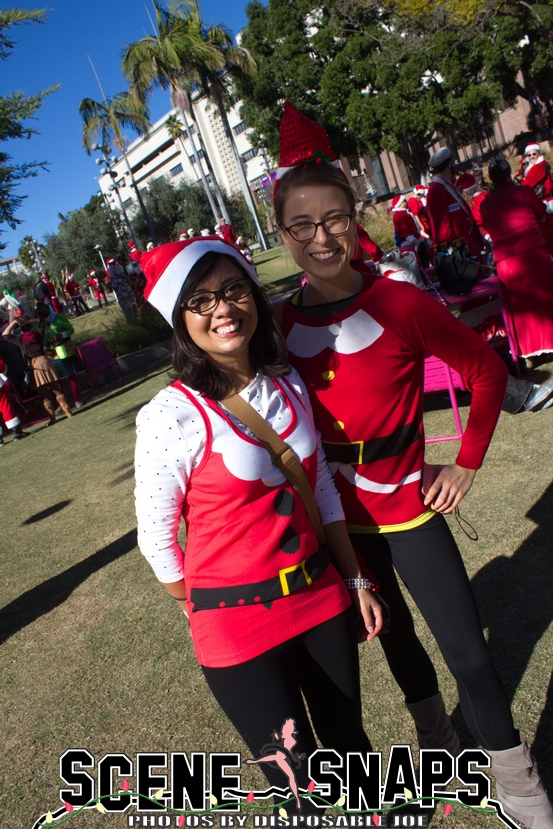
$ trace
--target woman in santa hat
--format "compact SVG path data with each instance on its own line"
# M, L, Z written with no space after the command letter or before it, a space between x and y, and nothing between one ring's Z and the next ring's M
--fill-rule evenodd
M287 363L285 342L260 287L254 267L229 243L214 236L167 244L143 256L142 265L147 278L146 298L174 328L173 351L174 382L142 409L137 417L136 500L139 546L161 582L188 618L196 654L212 692L256 759L260 756L270 734L279 730L286 719L295 719L298 753L308 755L317 747L302 693L320 743L341 753L371 750L362 726L358 668L352 600L360 611L371 640L381 628L381 611L368 579L363 577L348 538L340 502L317 438L305 385ZM329 562L326 548L320 545L302 500L261 443L224 404L231 394L237 394L286 440L304 469L317 500L328 542L342 575ZM282 772L264 763L263 770L272 785L283 787ZM310 779L306 762L297 770L297 783L304 793ZM183 515L187 529L186 551L178 544L178 528ZM303 799L304 812L316 808Z
M397 583L394 567L408 588L432 632L456 681L463 714L474 739L490 754L499 797L507 812L533 829L553 829L553 811L526 743L513 725L508 699L489 652L461 555L445 521L469 490L489 445L505 393L507 369L488 345L426 293L408 283L380 278L362 266L350 267L356 244L354 194L340 168L325 131L286 102L281 126L280 165L276 175L275 211L282 239L298 265L307 272L310 281L281 307L290 360L307 385L317 424L344 508L352 542L376 574L391 611L391 628L380 641L416 726L420 747L447 749L456 756L462 748L445 710L434 669L415 633L412 618ZM423 391L424 358L430 352L464 375L473 393L470 414L456 462L436 469L424 463Z
M400 246L412 246L417 252L423 267L429 267L429 262L427 248L421 236L421 229L416 219L409 209L406 197L402 194L397 194L392 201L392 209L394 229L395 234Z

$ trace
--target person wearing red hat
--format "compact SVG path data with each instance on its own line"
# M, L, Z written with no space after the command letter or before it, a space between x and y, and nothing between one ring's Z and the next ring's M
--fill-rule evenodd
M451 243L464 240L471 255L481 261L481 253L485 246L484 241L467 202L455 187L454 161L451 151L447 148L442 148L430 157L429 165L432 175L432 181L428 189L427 208L430 220L432 240L436 250L447 251Z
M371 639L381 628L381 611L349 543L341 506L316 435L305 385L287 364L285 342L259 285L255 269L234 246L216 237L202 237L163 245L142 258L147 281L146 298L174 328L173 355L174 382L141 410L137 418L136 501L139 546L159 579L187 615L196 654L213 694L256 758L262 755L268 736L291 717L296 723L298 753L309 755L317 745L302 693L322 745L340 752L371 750L362 725L357 656L351 601L358 605ZM229 397L237 394L286 440L305 471L319 507L328 542L341 572L341 577L318 540L301 498L263 445L232 412ZM283 786L282 772L263 763L263 770L272 785ZM297 770L297 782L306 797L309 779L307 763ZM183 515L187 529L186 551L178 545L178 527ZM302 799L302 812L318 811L307 799Z
M400 246L412 246L417 252L423 267L429 267L429 262L427 248L421 236L421 229L413 214L409 211L406 197L402 194L397 194L392 200L392 209L394 229L395 236Z
M80 286L75 279L73 274L69 274L64 285L64 289L66 296L74 305L76 315L79 316L83 313L91 310L88 306L83 296Z
M126 319L131 319L138 315L138 308L135 294L126 276L125 270L119 261L114 258L107 259L107 276L109 279L111 288L114 292L120 307Z
M452 512L470 489L489 445L505 393L507 370L498 355L473 332L423 291L410 284L379 277L364 268L351 268L351 252L355 246L355 197L339 167L325 131L286 102L282 121L280 167L276 174L275 213L282 239L298 265L308 273L309 282L281 307L290 360L307 385L315 417L342 501L353 544L376 574L384 597L390 605L391 628L380 641L416 726L419 743L423 748L447 748L454 756L461 752L459 740L445 711L433 666L415 633L412 619L397 583L395 567L428 624L456 680L463 714L474 739L490 754L500 800L508 814L536 829L553 829L553 811L527 747L514 727L508 699L489 653L463 561L443 516ZM423 390L424 358L430 352L464 375L472 391L471 412L455 463L434 468L424 463ZM450 186L433 185L464 212Z
M46 288L50 295L49 300L52 310L58 313L62 312L61 304L57 296L57 292L55 286L49 279L47 273L41 273L41 280L43 284Z
M496 189L486 197L481 207L483 221L491 236L498 277L503 282L507 310L510 316L520 356L529 360L533 357L553 351L553 265L543 231L546 207L530 188L515 186L512 180L510 166L504 156L500 155L490 160L489 175Z
M488 234L483 226L480 207L482 202L490 192L488 188L485 192L481 187L476 176L472 173L464 173L458 177L455 185L456 189L461 193L464 199L470 208L473 216L482 234L483 238L487 241L486 237Z
M102 307L102 298L107 309L108 304L103 280L99 276L94 269L88 272L88 277L87 286L92 289L92 290L100 308Z
M422 229L422 234L428 239L431 233L430 222L426 206L426 202L427 188L421 184L415 184L413 191L413 195L407 200L407 207L416 219Z
M522 175L522 184L533 188L539 197L549 197L553 192L553 180L551 176L551 167L541 153L541 145L537 143L530 143L525 150L525 161L527 162Z

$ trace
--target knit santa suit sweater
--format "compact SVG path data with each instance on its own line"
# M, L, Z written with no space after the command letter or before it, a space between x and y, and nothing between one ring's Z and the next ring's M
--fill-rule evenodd
M498 418L506 387L507 369L492 348L430 296L412 285L373 275L364 270L364 287L345 310L328 317L309 316L289 300L284 309L284 326L291 362L305 380L324 447L342 502L351 532L377 532L405 530L424 522L433 514L425 507L421 487L424 452L423 401L424 356L433 354L460 372L472 393L470 414L456 462L465 468L480 468Z

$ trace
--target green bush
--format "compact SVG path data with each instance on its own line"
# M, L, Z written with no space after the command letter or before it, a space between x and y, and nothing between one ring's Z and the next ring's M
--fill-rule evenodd
M103 324L100 330L95 335L103 338L111 355L117 357L166 341L172 337L172 329L155 309L146 306L140 316L127 320L122 316L118 316L115 322L110 324ZM72 340L77 346L91 339L91 332L87 330L73 335Z

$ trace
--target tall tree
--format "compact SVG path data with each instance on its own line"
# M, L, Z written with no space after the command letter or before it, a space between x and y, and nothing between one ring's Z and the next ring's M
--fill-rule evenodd
M221 57L222 67L217 70L207 63L196 62L196 66L187 70L189 86L197 86L206 97L214 102L217 106L227 140L232 150L244 198L253 221L261 248L267 250L269 246L248 184L243 161L239 152L227 115L226 106L232 90L232 80L241 76L254 77L258 69L256 63L247 49L242 46L235 46L226 28L222 26L206 27L202 21L197 0L191 0L191 7L188 17L190 27L206 43L215 48Z
M216 69L222 66L221 57L213 47L203 42L196 32L190 30L187 18L188 5L181 2L173 2L168 9L162 7L158 0L154 0L156 35L147 36L127 46L123 57L122 68L124 74L131 84L132 89L143 101L151 89L156 86L170 93L172 105L180 111L185 126L189 134L202 183L217 223L219 217L190 127L188 116L190 105L185 83L186 72L198 62L211 66Z
M157 245L157 240L154 229L149 219L140 191L134 177L130 163L126 153L126 138L122 132L123 128L131 128L138 134L147 132L149 121L148 111L143 102L136 97L127 93L118 93L112 98L104 99L102 103L89 98L83 99L78 107L83 119L83 147L89 155L94 148L100 147L105 159L109 153L111 142L121 152L125 160L131 185L135 191L139 205L149 229L152 242Z
M74 272L77 280L83 280L90 269L99 270L102 266L99 255L95 247L99 245L105 258L112 257L121 257L121 241L115 231L114 224L119 219L119 214L108 209L101 196L93 196L85 206L68 214L59 224L57 233L50 233L45 236L45 258L48 269L52 276L59 276L62 271Z
M56 85L31 96L26 96L21 92L11 92L8 96L0 96L0 142L15 138L29 138L38 131L25 123L28 119L32 119L46 97L60 86ZM15 190L22 180L37 175L39 170L46 168L46 162L27 162L14 165L9 154L0 151L0 222L14 228L21 222L16 217L16 212L26 196L18 195ZM14 8L0 11L0 59L7 59L11 54L16 42L9 37L7 33L11 27L25 23L43 23L47 18L46 10L23 10ZM0 244L0 249L5 248L5 244Z
M496 108L501 100L500 84L486 74L483 39L459 36L461 25L437 27L423 15L400 22L394 5L368 0L332 0L321 7L310 0L269 0L267 7L256 1L247 7L249 21L241 39L261 67L256 76L239 80L237 93L243 98L242 117L255 130L254 139L265 144L274 156L278 150L278 125L285 98L325 126L337 153L346 156L369 150L397 152L417 179L426 172L430 146L441 136L462 146L491 132ZM475 33L477 24L472 24L471 34Z

